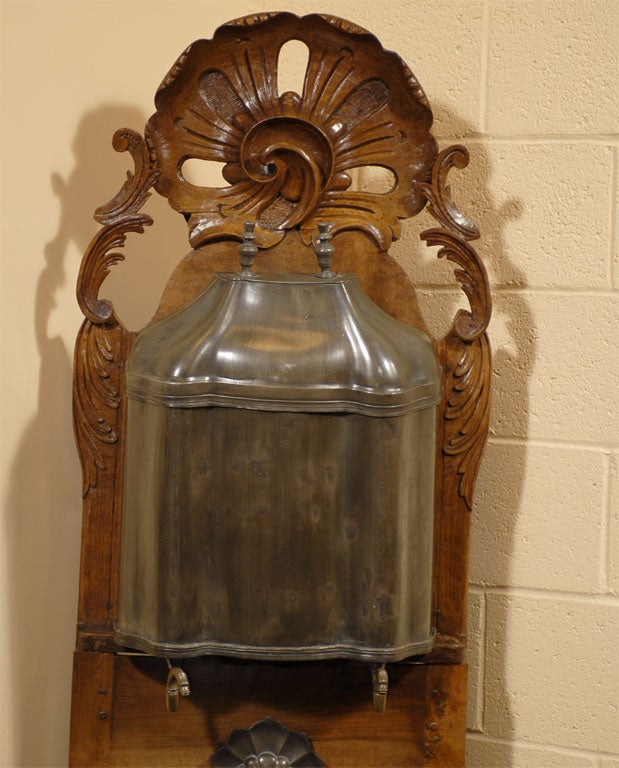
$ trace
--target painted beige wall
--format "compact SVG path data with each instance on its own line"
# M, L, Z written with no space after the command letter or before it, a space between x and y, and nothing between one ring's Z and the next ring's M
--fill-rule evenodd
M617 767L619 557L618 424L618 151L617 44L619 8L615 0L327 0L159 2L29 1L2 2L2 367L2 528L0 534L0 658L4 664L0 722L0 764L7 766L63 766L66 762L70 684L80 536L80 477L70 426L71 354L80 318L73 296L80 255L95 229L90 212L115 192L127 165L108 145L113 129L125 125L141 129L152 107L152 96L161 77L190 40L210 36L217 24L235 16L266 9L336 12L369 28L410 63L434 106L436 133L443 143L463 137L473 153L470 170L451 180L462 207L482 225L481 250L494 284L495 312L491 330L496 363L492 434L479 482L473 521L471 612L470 766L524 768ZM115 268L109 289L127 323L137 327L149 317L166 276L185 247L183 223L154 201L157 226L128 244L129 261ZM459 300L450 271L417 244L417 233L428 218L407 225L394 251L419 284L429 325L440 333ZM151 278L135 282L142 269Z

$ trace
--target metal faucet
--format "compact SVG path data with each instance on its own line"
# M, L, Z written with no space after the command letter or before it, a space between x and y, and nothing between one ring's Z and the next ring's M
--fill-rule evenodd
M372 665L373 700L374 711L378 713L385 713L389 683L388 674L386 670L386 664L382 664Z
M181 696L189 696L191 692L187 674L178 666L172 666L170 660L166 659L168 665L169 671L166 683L166 705L169 712L176 712L179 708Z

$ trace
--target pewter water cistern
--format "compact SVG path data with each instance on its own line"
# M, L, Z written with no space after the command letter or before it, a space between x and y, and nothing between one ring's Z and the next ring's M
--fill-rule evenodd
M218 273L203 294L180 311L148 326L138 337L127 366L127 435L117 640L124 646L171 659L210 654L260 660L302 660L344 658L373 663L375 708L383 708L387 682L383 664L431 650L431 604L436 407L440 397L440 372L434 349L423 333L389 316L368 298L354 275L331 272L329 234L324 226L318 238L319 274L262 274L252 270L254 228L247 224L239 273Z

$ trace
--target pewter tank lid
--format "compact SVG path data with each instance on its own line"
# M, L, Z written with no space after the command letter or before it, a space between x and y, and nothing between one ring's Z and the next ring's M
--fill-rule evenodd
M218 273L204 292L188 306L146 328L138 337L127 365L127 392L130 397L170 407L228 406L253 409L316 412L356 412L377 416L396 415L437 404L440 394L439 364L429 339L420 331L397 320L383 311L365 294L355 274L338 275L322 264L320 275L292 274L253 274L246 263L240 273Z
M205 292L184 309L149 326L137 339L127 367L127 393L132 397L173 407L221 405L258 409L304 411L354 411L378 415L397 414L408 410L433 405L439 400L440 384L437 360L431 344L423 333L387 315L365 295L355 275L339 275L325 280L308 275L258 275L247 277L219 272Z

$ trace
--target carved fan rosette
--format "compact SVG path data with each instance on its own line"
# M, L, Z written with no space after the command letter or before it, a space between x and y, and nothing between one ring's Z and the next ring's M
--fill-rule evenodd
M220 27L211 40L198 40L183 52L156 92L156 110L146 125L145 138L126 128L115 135L114 148L130 151L136 167L116 197L95 214L102 227L85 254L78 282L78 298L86 318L76 346L75 425L84 473L84 490L89 530L109 543L98 547L101 563L83 562L95 574L116 562L121 468L118 439L123 417L123 383L120 371L134 337L122 328L110 303L97 298L108 269L123 256L111 250L123 246L127 232L140 232L152 220L140 212L152 186L187 218L190 244L196 249L213 242L242 240L245 221L256 221L256 243L262 250L277 245L293 230L308 244L321 222L331 222L332 235L351 230L362 231L382 253L400 233L400 220L418 214L426 204L439 225L421 237L457 266L456 275L470 303L470 310L460 310L448 335L436 345L445 370L443 407L439 417L436 547L434 585L438 635L459 654L464 626L461 604L465 589L467 523L452 524L456 514L470 508L474 483L487 433L489 398L489 347L485 331L490 317L490 298L485 270L470 242L479 234L452 202L446 180L450 167L465 167L469 159L464 147L450 147L439 154L430 130L433 116L421 86L397 54L385 51L376 38L365 30L335 17L314 15L301 18L285 13L248 16ZM278 71L282 47L290 40L302 41L309 51L302 92L278 92ZM115 576L98 583L96 599L82 600L81 622L112 632L115 598ZM371 166L387 169L394 176L391 188L381 194L351 189L353 171ZM184 163L195 159L219 164L224 181L220 187L196 187L184 177ZM448 568L440 552L459 553Z
M188 217L191 244L196 247L214 239L241 235L244 220L257 221L257 241L263 248L283 238L287 230L298 227L307 243L320 221L333 221L333 233L347 229L364 229L384 251L399 231L398 220L418 213L426 201L419 185L427 176L436 152L434 140L429 133L432 117L421 87L395 54L384 52L376 38L359 28L329 17L312 16L301 19L288 14L245 19L219 29L212 40L198 40L183 53L161 85L155 98L157 110L147 124L147 137L162 173L155 188ZM302 93L277 93L278 68L282 46L291 39L306 43L309 55ZM350 191L352 169L378 165L392 170L396 183L385 195ZM195 187L183 178L183 164L191 158L220 163L228 187L213 189Z

